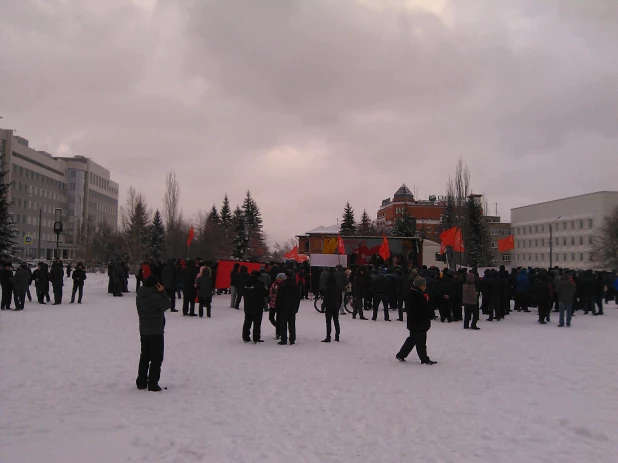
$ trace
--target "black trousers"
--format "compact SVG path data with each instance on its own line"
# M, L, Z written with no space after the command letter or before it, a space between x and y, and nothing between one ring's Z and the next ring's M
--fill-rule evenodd
M354 303L353 318L356 318L357 314L360 318L364 318L363 311L364 303L362 294L358 293L354 295Z
M176 302L176 294L175 289L167 289L165 290L170 300L170 308L174 310L175 310Z
M489 319L491 320L495 319L499 320L503 318L502 308L500 304L500 300L498 299L490 299L488 307Z
M184 315L188 315L189 313L194 314L195 312L195 295L193 294L189 294L185 293L183 293L183 313Z
M201 297L203 298L199 298L199 317L203 317L204 311L204 307L206 307L206 314L207 318L211 318L211 299L205 298Z
M54 303L57 304L61 304L62 302L63 290L63 286L61 285L53 285L54 299Z
M25 291L14 291L14 295L15 307L17 309L24 309L26 293Z
M26 293L29 301L32 301L32 295L31 297L30 287L28 287Z
M462 307L461 302L456 299L454 299L452 303L451 309L452 313L452 319L455 321L461 321L462 319Z
M45 303L45 298L49 303L50 299L49 292L49 287L47 286L43 288L37 288L37 298L39 303L41 304Z
M545 319L549 317L551 309L551 302L549 301L538 301L538 306L539 322L544 321L545 321Z
M81 302L83 297L83 291L84 285L83 283L79 284L75 283L73 285L72 293L71 302L74 302L76 293L78 292L78 302L82 303Z
M479 319L479 308L477 304L466 304L464 307L465 316L464 314L464 327L467 328L470 326L470 320L472 320L471 327L476 327Z
M590 310L594 313L592 314L596 313L594 302L592 298L587 297L585 298L580 298L580 305L586 315Z
M410 335L405 341L400 350L397 356L404 359L410 354L414 347L416 347L417 353L421 362L429 360L427 353L427 348L426 344L427 340L427 331L421 330L410 330Z
M114 292L114 280L112 277L108 277L108 292L109 294L113 294Z
M261 340L261 327L263 312L252 314L245 313L245 317L242 332L242 336L244 341L250 341L251 329L253 324L253 341L257 342Z
M398 312L398 318L399 320L403 320L403 318L405 302L404 296L401 296L398 300L397 304Z
M527 311L528 309L528 300L527 293L521 292L517 292L515 295L515 309L518 310L522 310Z
M325 312L326 322L326 328L327 338L331 338L332 326L330 325L334 324L335 330L335 334L336 338L339 338L340 333L339 314L339 310L333 311L328 310Z
M118 296L122 295L123 289L123 280L118 279L114 279L113 288L113 292L114 296Z
M10 308L13 292L12 287L8 287L4 286L6 287L2 287L2 294L1 307L2 309L6 309Z
M234 308L239 309L240 304L243 297L243 294L238 291L238 288L236 291L236 296L235 301Z
M372 319L377 319L378 309L381 302L383 304L384 314L384 319L389 321L388 306L388 296L385 294L374 294L373 303L373 315Z
M138 380L144 384L147 382L152 385L158 384L159 379L160 379L161 367L164 355L164 334L158 335L141 335L141 352L138 370Z
M452 321L452 299L443 297L441 301L439 310L440 314L440 317L441 321L447 320Z
M277 322L276 312L274 308L269 308L269 320L276 330L276 335L278 338L280 334L279 329Z
M372 304L373 298L373 293L369 292L364 295L364 304L365 310L371 310L373 306Z
M295 343L296 339L296 328L295 323L296 317L296 313L291 313L279 312L277 315L277 320L279 327L279 334L282 342L287 342L288 338L288 330L289 332L289 339L290 343Z
M140 279L136 277L136 292L138 291L141 285L141 281Z

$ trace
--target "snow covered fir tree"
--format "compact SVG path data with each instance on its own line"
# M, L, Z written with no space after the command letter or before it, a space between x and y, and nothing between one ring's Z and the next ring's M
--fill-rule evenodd
M249 249L249 236L245 221L244 213L241 208L237 205L232 217L232 226L231 228L234 235L232 242L232 257L236 259L245 259Z
M349 202L347 202L344 210L340 227L340 231L341 235L346 235L348 236L356 234L356 223L353 209Z
M482 206L476 195L470 195L467 199L465 205L465 215L466 223L464 241L467 257L467 262L470 267L479 267L486 264L486 252L485 248L489 240L489 236L487 226L484 217Z
M411 237L415 235L417 226L416 219L410 215L407 209L404 209L403 214L397 218L391 232L393 236L400 237Z
M162 260L165 256L165 230L159 209L156 211L148 231L149 239L149 257L156 260Z
M9 261L13 256L13 248L16 243L16 239L18 233L12 218L11 209L11 204L9 201L9 192L10 184L5 183L4 179L7 172L0 172L0 261Z

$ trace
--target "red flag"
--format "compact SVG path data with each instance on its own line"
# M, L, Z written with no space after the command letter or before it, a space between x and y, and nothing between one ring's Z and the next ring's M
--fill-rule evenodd
M192 225L189 231L187 243L187 247L189 247L190 246L193 239L195 235L194 228Z
M446 250L446 245L443 243L442 242L440 246L440 250L439 254L441 255L445 254Z
M461 231L460 227L453 227L443 232L440 236L441 242L441 251L447 246L453 247L453 250L457 252L465 252Z
M292 259L297 260L299 254L298 251L298 247L296 244L290 251L286 253L284 257L288 259Z
M390 250L388 242L388 240L384 234L383 235L383 242L381 246L380 245L379 255L386 261L390 256Z
M345 255L345 251L344 242L341 236L338 234L337 240L338 242L338 251L339 255Z
M454 251L462 253L466 251L465 250L462 237L461 230L462 229L458 228L456 230L454 243L453 246Z
M499 252L503 252L514 249L515 246L513 234L498 241L498 246Z

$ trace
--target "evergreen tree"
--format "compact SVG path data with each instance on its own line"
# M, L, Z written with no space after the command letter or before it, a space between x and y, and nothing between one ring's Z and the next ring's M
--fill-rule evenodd
M489 242L488 230L484 219L482 207L479 201L474 196L469 196L466 201L465 206L465 219L466 223L464 239L464 243L466 250L468 265L472 267L480 267L486 264L484 256L486 256L485 248Z
M370 235L373 227L372 226L372 222L365 209L363 211L358 228L358 233L362 236L366 236Z
M224 229L229 230L232 224L232 212L230 206L229 199L226 193L224 199L219 215L220 221Z
M145 202L139 194L135 202L135 206L129 217L129 221L126 233L127 237L127 242L128 252L131 263L135 266L145 258L148 253L149 241L149 220Z
M263 257L266 253L266 247L262 229L263 227L263 223L260 210L257 204L251 195L250 191L247 191L242 208L245 224L247 230L249 243L249 258L258 258Z
M410 215L406 208L402 216L397 218L391 232L393 236L400 237L411 237L415 235L416 229L416 219Z
M340 228L340 233L347 236L354 235L356 231L356 223L354 215L354 211L349 202L347 202L344 211Z
M156 210L153 220L149 228L149 254L152 259L157 260L163 259L165 255L165 230L159 210Z
M4 183L4 178L7 172L0 172L0 260L7 261L12 258L13 254L12 250L16 243L18 232L13 221L11 210L11 204L9 201L9 192L10 184Z
M457 225L456 208L456 201L454 195L448 193L446 199L443 209L441 220L441 230L445 231Z
M234 233L234 237L232 241L232 257L236 259L244 259L249 251L249 239L248 232L245 221L244 214L241 208L237 206L233 214L231 222L232 224L232 232Z
M213 203L213 205L207 217L207 222L211 224L217 224L217 225L221 223L219 215L216 207Z

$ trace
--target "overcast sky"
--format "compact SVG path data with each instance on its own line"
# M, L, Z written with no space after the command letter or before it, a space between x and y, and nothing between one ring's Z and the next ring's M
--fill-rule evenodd
M359 215L365 208L374 219L381 200L391 196L404 181L422 197L442 194L460 156L470 168L473 190L484 195L509 220L511 207L605 189L618 190L618 3L614 0L18 0L3 0L0 20L0 126L17 130L34 147L59 155L82 154L109 168L123 195L130 184L145 195L151 208L160 208L166 173L174 169L181 183L182 207L188 217L221 202L226 191L234 206L249 188L263 211L265 230L271 239L281 241L315 227L335 223L348 199Z

